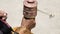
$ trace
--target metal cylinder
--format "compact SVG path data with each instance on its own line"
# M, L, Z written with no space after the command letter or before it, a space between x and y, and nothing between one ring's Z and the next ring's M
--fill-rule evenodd
M24 7L23 10L23 14L25 18L35 18L37 14L37 1L35 0L24 0L24 5L23 3Z

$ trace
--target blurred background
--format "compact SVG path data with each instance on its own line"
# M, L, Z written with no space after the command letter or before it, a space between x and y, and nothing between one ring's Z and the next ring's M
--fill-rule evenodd
M38 11L36 19L36 27L32 29L32 32L35 34L60 34L60 0L37 0L38 2L38 9L41 11L48 13L47 15L46 13L45 15L44 13ZM22 18L23 14L23 0L0 0L0 10L6 11L8 13L8 17L7 21L12 27L16 27L21 25ZM51 14L56 16L53 17L51 19L49 16L48 14Z

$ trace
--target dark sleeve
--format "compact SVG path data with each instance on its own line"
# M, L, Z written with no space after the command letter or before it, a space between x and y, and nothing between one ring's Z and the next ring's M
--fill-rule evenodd
M1 32L0 30L0 34L3 34L2 30Z
M2 34L6 34L11 33L12 29L13 28L10 28L5 24L2 22L0 22L1 23L2 23L1 29L0 30L4 33Z
M0 20L0 30L3 26L3 24Z
M9 28L5 26L4 25L1 29L1 30L4 34L9 33L11 32L10 28Z

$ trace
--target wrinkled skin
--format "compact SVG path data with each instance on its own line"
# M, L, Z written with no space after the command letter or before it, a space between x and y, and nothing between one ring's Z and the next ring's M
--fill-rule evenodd
M37 1L35 0L24 0L24 3L22 3L26 6L31 8L32 7L37 7Z
M25 16L23 16L21 24L21 29L17 30L16 31L20 34L32 34L31 31L31 29L35 27L36 24L35 19L35 18L37 14L37 4L36 0L24 0L24 1L23 5L24 3L23 14Z
M32 34L31 31L31 29L35 27L36 23L35 24L35 19L27 19L23 17L21 25L21 27L17 27L15 31L20 34Z
M35 18L37 14L37 4L36 0L24 0L24 3L23 14L25 18Z
M35 18L37 14L37 9L36 11L37 7L31 8L27 8L29 7L24 6L24 10L23 13L24 17L29 18Z
M23 6L24 4L23 11L23 15L24 15L22 19L21 26L21 28L17 28L16 32L18 32L20 34L32 34L31 31L31 29L35 27L36 24L35 19L35 18L37 14L37 1L35 0L24 0Z
M18 29L14 30L20 34L32 34L31 31L30 32L27 28L23 27L25 28L18 27L16 28Z
M25 27L29 29L30 30L35 27L36 23L35 24L35 19L29 19L23 18L22 20L21 27Z

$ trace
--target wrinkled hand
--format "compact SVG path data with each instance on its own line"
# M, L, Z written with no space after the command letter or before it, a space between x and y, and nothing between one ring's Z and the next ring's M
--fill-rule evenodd
M19 32L19 34L31 34L31 30L30 32L27 28L21 28Z
M28 28L29 29L33 29L31 28L35 27L36 23L35 24L35 19L27 19L23 18L22 21L21 26L24 27Z

